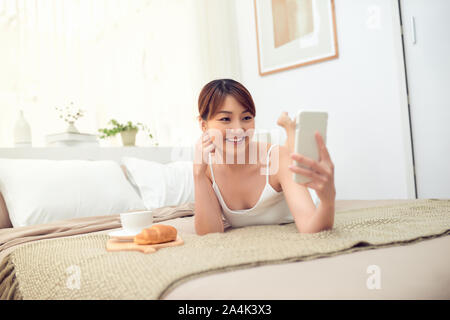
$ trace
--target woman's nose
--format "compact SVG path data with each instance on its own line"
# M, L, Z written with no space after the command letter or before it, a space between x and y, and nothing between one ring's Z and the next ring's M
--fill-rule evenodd
M228 132L226 132L230 135L235 135L239 136L244 134L244 129L240 128L234 128L230 129L227 129Z

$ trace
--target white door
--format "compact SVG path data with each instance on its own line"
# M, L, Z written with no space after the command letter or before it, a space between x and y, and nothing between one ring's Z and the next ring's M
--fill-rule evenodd
M409 97L412 137L417 191L417 198L450 198L450 17L450 0L400 0L400 6L403 29L403 37Z

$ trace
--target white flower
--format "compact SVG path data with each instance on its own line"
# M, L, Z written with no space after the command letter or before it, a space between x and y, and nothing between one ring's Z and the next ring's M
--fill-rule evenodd
M59 107L55 107L56 110L61 114L58 116L62 119L63 118L65 122L73 122L84 116L84 110L77 108L74 107L74 103L72 102L71 101L70 106L66 106L64 109Z

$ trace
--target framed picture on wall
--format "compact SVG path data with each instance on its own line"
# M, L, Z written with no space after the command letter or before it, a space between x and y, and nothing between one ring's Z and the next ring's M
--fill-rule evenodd
M335 16L334 0L254 0L257 40L259 75L266 75L339 57L338 51Z

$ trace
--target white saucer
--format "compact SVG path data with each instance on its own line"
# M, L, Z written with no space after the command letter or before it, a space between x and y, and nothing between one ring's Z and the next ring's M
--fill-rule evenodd
M119 229L121 230L116 230L108 233L109 236L117 239L124 240L134 240L134 237L142 231L134 231Z

